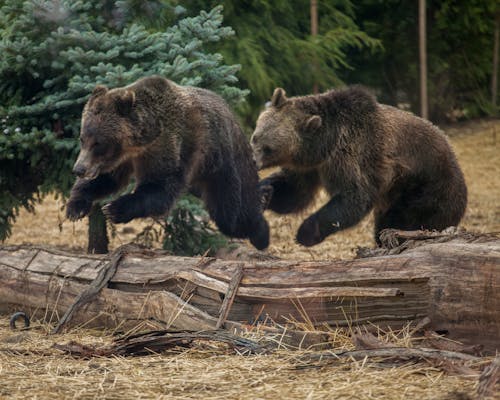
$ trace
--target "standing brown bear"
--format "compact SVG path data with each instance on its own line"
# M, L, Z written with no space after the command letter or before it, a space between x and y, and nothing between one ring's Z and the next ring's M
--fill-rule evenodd
M374 208L375 215L375 237L377 241L381 230L387 228L410 230L423 228L440 230L459 223L464 214L467 201L467 191L463 176L454 154L444 134L431 123L412 114L386 105L378 104L373 96L362 88L354 87L311 96L288 98L280 87L275 90L269 107L260 115L251 141L258 168L281 166L281 170L261 181L261 190L270 196L268 208L278 213L293 213L304 209L311 203L320 188L325 188L331 199L302 223L297 234L297 241L304 246L312 246L324 240L328 235L355 225Z
M262 214L257 171L250 146L235 118L222 98L208 90L192 87L183 87L161 77L151 76L140 80L126 87L109 90L103 86L96 86L83 111L80 139L81 143L80 153L74 167L74 172L78 178L72 190L67 206L67 215L70 220L76 220L88 214L94 201L117 192L127 184L132 176L136 179L134 192L120 197L103 207L105 214L113 223L124 223L133 219L166 214L183 191L190 190L201 195L212 218L222 233L233 237L248 238L257 249L267 248L269 241L269 227Z

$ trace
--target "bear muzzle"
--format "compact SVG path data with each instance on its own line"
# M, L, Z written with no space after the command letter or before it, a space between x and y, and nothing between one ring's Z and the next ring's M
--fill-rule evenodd
M75 164L72 171L77 177L82 178L85 176L86 172L86 168L81 164Z
M100 171L98 166L92 166L88 168L81 164L75 164L72 171L78 178L87 179L94 179L98 176Z
M89 152L82 149L80 152L78 157L75 163L72 171L77 177L81 178L92 179L96 178L99 174L100 168L99 164L95 163L91 163L91 158Z
M263 164L262 155L261 153L254 150L253 153L253 160L255 163L258 170L264 169L263 168Z

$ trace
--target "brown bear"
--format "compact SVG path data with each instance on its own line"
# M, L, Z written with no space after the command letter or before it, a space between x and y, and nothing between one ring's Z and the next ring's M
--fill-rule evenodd
M96 86L83 111L80 138L80 153L72 171L78 176L67 204L67 217L71 220L76 220L88 214L94 201L117 192L127 184L131 177L135 177L135 188L132 193L123 195L103 207L105 214L113 223L124 223L136 218L165 215L182 192L188 190L201 195L212 218L222 233L232 237L248 238L257 249L267 248L269 240L269 227L263 216L260 195L258 188L258 176L250 145L235 118L222 98L208 90L192 87L183 87L157 75L138 80L129 86L109 90L103 86Z
M360 87L350 87L310 96L287 98L283 89L277 88L274 92L270 105L259 117L251 141L258 169L280 166L280 170L260 182L261 190L269 196L268 208L278 213L295 213L309 206L319 189L324 187L331 199L302 223L297 234L297 241L302 245L311 246L321 242L329 235L355 225L374 208L375 218L375 237L377 241L381 230L387 228L406 230L423 229L442 229L459 223L464 214L467 201L467 191L463 175L455 156L444 134L430 122L409 113L390 106L379 104L369 92Z

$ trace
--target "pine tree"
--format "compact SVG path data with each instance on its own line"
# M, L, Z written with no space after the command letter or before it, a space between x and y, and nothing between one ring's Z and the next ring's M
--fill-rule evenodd
M0 3L0 210L0 240L4 240L10 233L10 228L21 206L31 210L39 197L48 192L66 194L74 181L71 170L78 151L78 134L82 108L94 86L98 83L113 87L126 85L144 76L158 74L184 85L200 86L217 92L233 105L241 104L247 92L236 87L238 65L225 65L220 54L211 50L234 33L231 28L222 26L222 7L216 7L209 12L202 11L194 17L182 18L182 7L170 7L168 1L127 1L33 0L29 1L5 0ZM167 28L157 21L170 24Z

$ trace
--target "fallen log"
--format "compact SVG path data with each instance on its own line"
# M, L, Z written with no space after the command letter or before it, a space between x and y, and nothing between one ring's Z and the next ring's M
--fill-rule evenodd
M481 235L455 231L431 233L387 231L384 240L387 248L362 252L366 257L352 260L310 261L277 260L261 261L223 260L204 257L193 258L169 256L163 252L155 252L134 247L120 248L120 258L115 255L116 271L103 282L101 272L112 257L75 254L42 247L10 246L0 247L0 312L25 311L42 313L45 320L56 323L100 274L101 289L72 313L70 324L119 329L126 329L145 321L156 321L158 327L182 330L210 330L221 325L230 328L271 320L282 325L292 322L318 326L349 327L362 324L373 324L396 329L411 321L417 322L426 316L431 322L430 328L471 344L483 344L487 349L500 350L500 238L494 235Z

